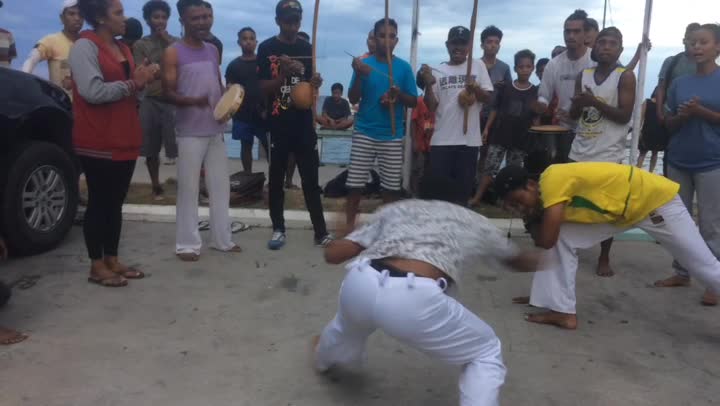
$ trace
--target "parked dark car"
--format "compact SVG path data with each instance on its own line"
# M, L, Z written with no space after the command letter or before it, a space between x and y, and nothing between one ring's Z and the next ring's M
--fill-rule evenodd
M69 97L62 89L45 80L22 72L0 67L0 226L12 255L29 255L47 251L60 243L70 230L77 212L78 200L78 176L72 146L72 105Z

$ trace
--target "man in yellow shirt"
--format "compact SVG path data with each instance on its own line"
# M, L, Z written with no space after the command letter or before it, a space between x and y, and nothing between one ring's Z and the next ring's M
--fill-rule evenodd
M84 20L80 14L77 5L77 0L65 0L63 3L63 9L60 15L60 19L63 25L63 30L57 33L48 35L43 38L36 44L29 57L23 65L22 70L27 73L32 73L38 63L42 61L47 61L50 81L60 86L70 94L72 87L71 73L68 61L69 53L83 26Z
M577 249L587 249L612 236L634 227L640 228L656 239L680 263L713 291L720 292L720 264L702 238L693 220L678 195L679 185L665 178L628 165L596 162L551 165L541 176L539 182L531 179L524 168L513 166L505 167L498 175L495 182L496 190L506 209L525 218L536 245L546 250L534 277L529 303L536 307L546 308L551 311L525 316L528 321L573 329L577 327L575 288L575 276L578 265Z

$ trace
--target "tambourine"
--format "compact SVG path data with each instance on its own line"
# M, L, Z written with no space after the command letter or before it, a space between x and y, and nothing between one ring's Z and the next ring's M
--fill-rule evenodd
M241 107L244 99L245 93L244 87L238 84L232 84L227 90L217 104L213 112L215 120L221 123L227 122Z
M312 85L308 82L299 82L292 87L290 96L294 107L300 110L307 110L312 108L313 102L313 89Z

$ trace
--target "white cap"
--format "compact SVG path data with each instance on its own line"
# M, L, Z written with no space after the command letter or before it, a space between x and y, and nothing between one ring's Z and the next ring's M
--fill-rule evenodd
M63 0L63 10L64 10L71 7L77 6L77 0Z

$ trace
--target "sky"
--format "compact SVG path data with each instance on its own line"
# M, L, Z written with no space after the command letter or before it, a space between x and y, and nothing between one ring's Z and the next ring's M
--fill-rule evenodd
M582 8L602 24L604 0L508 0L488 2L480 0L474 53L477 58L483 54L479 46L480 30L491 23L502 29L504 34L499 58L512 65L514 53L525 48L532 50L538 57L549 57L552 47L563 43L562 30L564 20L577 8ZM365 40L375 21L384 16L384 0L321 0L317 38L318 66L325 82L320 94L328 94L332 83L339 82L347 86L352 73L350 66L351 59L345 52L358 56L366 51ZM720 0L654 0L650 36L653 48L648 57L647 81L645 87L646 95L650 94L657 83L657 76L664 59L682 51L682 39L686 25L691 22L710 23L720 19ZM210 0L216 13L213 33L224 42L223 68L241 52L236 43L237 31L243 26L253 26L260 41L277 34L278 30L274 20L275 0ZM11 31L16 39L19 56L12 67L19 68L37 40L43 36L61 30L58 14L63 0L3 0L5 4L0 10L0 27ZM456 25L469 26L473 2L469 0L420 0L420 27L418 62L432 65L448 60L444 44L449 28ZM641 39L645 0L610 0L606 24L618 27L623 33L625 49L620 61L628 63ZM400 39L395 54L402 58L409 59L412 10L412 0L391 0L390 15L398 21ZM123 0L126 15L142 20L141 10L145 0ZM300 0L305 10L302 30L312 32L313 2ZM169 0L173 10L169 31L176 36L181 33L175 9L175 0ZM48 75L44 64L35 72L42 76Z

